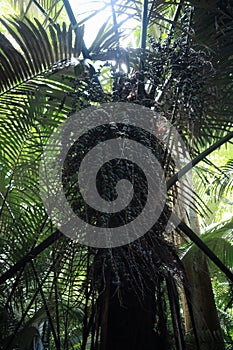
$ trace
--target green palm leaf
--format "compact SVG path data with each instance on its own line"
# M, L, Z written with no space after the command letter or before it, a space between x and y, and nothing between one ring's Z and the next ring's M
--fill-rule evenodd
M217 193L217 195L220 199L224 194L229 193L231 193L233 190L233 161L231 158L224 166L220 167L220 173L215 179L212 185L212 191L213 193Z
M11 20L0 19L2 23L15 41L17 45L17 49L13 47L10 41L2 34L0 34L0 56L1 60L0 73L0 86L2 94L7 90L14 88L27 80L42 74L53 72L62 68L70 62L72 57L79 57L81 50L81 46L83 34L83 29L78 28L74 31L70 25L68 29L64 23L61 28L58 24L54 26L50 25L48 30L45 30L41 24L35 19L36 24L27 19L25 22L15 18Z
M203 233L201 234L201 238L203 241L219 258L227 266L231 269L233 269L233 219L223 222L213 225L209 228ZM183 260L187 261L187 260L191 261L195 255L200 253L200 250L192 243L181 247L181 255ZM212 268L215 266L211 263Z

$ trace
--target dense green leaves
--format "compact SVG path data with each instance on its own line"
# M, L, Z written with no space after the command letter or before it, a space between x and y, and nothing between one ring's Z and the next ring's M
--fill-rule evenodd
M205 231L201 236L202 239L208 246L229 268L233 269L233 220L231 219L230 221L218 223L214 225L210 228ZM181 250L182 259L193 259L193 255L197 254L201 251L193 244L191 242L188 246L184 246ZM215 265L210 265L213 267Z
M2 33L0 37L0 54L1 60L0 75L1 83L0 88L2 92L11 89L26 80L31 79L39 74L51 72L62 68L71 61L72 57L79 57L81 51L82 35L82 29L72 30L71 25L67 30L65 22L61 29L60 25L50 26L47 32L40 23L36 20L36 24L28 20L24 22L16 18L12 20L0 20L4 25L15 41L14 46Z

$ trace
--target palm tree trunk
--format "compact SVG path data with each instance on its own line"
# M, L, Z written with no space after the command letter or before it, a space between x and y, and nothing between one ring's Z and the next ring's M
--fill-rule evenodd
M115 287L112 285L110 289L110 299L105 303L108 303L108 313L103 316L108 318L104 320L105 334L103 332L101 336L105 335L105 338L102 337L100 350L157 350L168 350L169 348L165 334L159 336L154 332L155 316L155 292L153 287L145 290L144 300L140 300L133 290L127 289L124 291L124 295L122 295L122 299L120 299Z
M224 342L216 307L209 272L205 255L200 251L190 258L183 261L190 289L190 296L193 309L195 324L199 339L200 345L200 350L225 350ZM185 327L187 343L187 350L192 350L196 349L195 344L192 324L186 301L184 295L182 296L183 302L185 323ZM200 231L197 214L192 211L192 216L193 228L195 232L200 233Z

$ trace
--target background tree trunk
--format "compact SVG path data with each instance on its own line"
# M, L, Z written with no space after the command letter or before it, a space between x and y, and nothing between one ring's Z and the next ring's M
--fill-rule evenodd
M217 311L214 298L206 257L201 251L199 251L189 255L183 261L186 273L187 279L189 283L191 301L193 309L195 323L200 344L200 350L221 350L225 349L224 342ZM187 343L187 350L196 350L193 329L187 304L184 295L182 296L184 309L185 327ZM195 232L200 234L200 231L197 214L192 211L192 228Z

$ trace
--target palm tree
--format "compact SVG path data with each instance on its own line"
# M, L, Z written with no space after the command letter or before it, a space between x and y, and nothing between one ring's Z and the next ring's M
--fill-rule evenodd
M194 166L221 145L229 141L233 135L231 129L233 120L231 115L232 77L232 52L230 45L233 31L229 19L232 15L232 7L227 1L208 6L192 1L192 6L182 1L178 5L153 2L111 1L112 21L104 23L90 48L86 47L83 37L83 27L77 22L68 0L15 2L20 8L20 18L9 18L0 20L5 33L0 35L0 74L1 142L3 146L0 153L1 179L0 191L1 257L1 316L2 322L0 338L2 349L122 349L185 349L186 343L179 298L179 287L183 288L188 306L188 316L191 322L192 349L217 349L215 336L218 332L219 349L224 349L219 322L209 338L203 341L197 332L199 321L192 307L193 295L184 268L173 243L181 232L187 236L233 281L232 273L194 232L187 223L181 222L176 231L167 236L164 229L179 187L175 166L170 157L157 142L149 144L166 170L169 192L166 208L157 224L142 238L126 246L110 249L97 249L85 247L63 236L52 223L46 213L39 194L38 167L43 148L54 129L70 115L86 107L106 102L119 102L136 103L155 110L170 119L182 136L194 159ZM141 21L141 41L139 49L121 49L121 26L132 14ZM72 160L67 162L64 180L69 184ZM208 280L208 291L212 301L208 303L217 317L213 296L210 292L211 284ZM196 203L191 209L199 212L204 208L197 194ZM32 14L36 7L41 19L33 19ZM75 198L75 210L80 212L79 198ZM148 144L147 135L143 134L140 139ZM160 28L161 35L153 36L156 28ZM184 202L190 199L185 193ZM126 67L126 72L122 68L122 62ZM151 34L149 43L147 33ZM103 63L97 67L99 60Z

